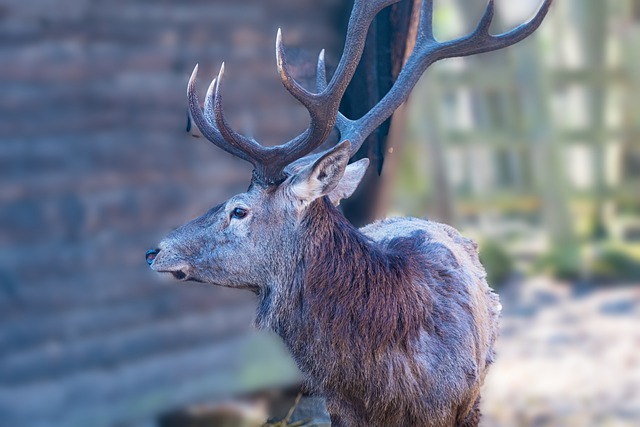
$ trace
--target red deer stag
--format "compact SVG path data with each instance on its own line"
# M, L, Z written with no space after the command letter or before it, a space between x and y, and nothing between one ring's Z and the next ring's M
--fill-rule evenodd
M414 218L389 219L356 230L334 206L354 192L368 165L367 159L348 164L365 139L404 102L424 71L437 60L499 50L523 40L540 26L553 0L545 0L536 15L527 23L499 36L488 33L494 13L494 0L490 0L478 27L470 34L452 41L436 41L432 29L433 0L423 0L416 45L391 90L363 117L352 121L338 112L340 102L362 56L367 31L378 11L400 0L355 0L341 59L330 82L326 80L323 52L319 57L317 69L317 93L309 92L291 77L279 30L276 43L277 65L284 87L310 111L310 125L304 132L282 146L266 147L232 129L223 115L223 67L209 87L202 110L196 92L197 65L188 84L189 113L203 135L218 147L254 165L251 187L172 232L146 257L153 270L173 275L176 279L250 290L258 295L256 326L273 330L283 339L311 387L325 396L333 426L458 426L478 426L480 389L492 359L500 306L497 297L488 286L477 253L477 246L449 226ZM324 142L336 126L342 142L324 153L310 154Z

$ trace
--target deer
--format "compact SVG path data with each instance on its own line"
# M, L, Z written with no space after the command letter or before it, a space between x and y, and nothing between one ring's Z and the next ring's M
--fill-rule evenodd
M433 30L433 0L422 0L416 42L390 91L360 119L349 119L339 112L340 102L360 60L365 45L366 33L375 16L384 8L401 0L354 0L343 51L333 76L328 81L323 50L317 59L316 92L309 91L293 78L285 53L281 29L276 36L277 69L285 89L309 111L310 123L306 130L283 145L265 146L231 128L223 110L224 63L210 84L203 105L196 94L197 64L186 89L190 116L207 141L254 166L249 190L234 196L167 235L158 246L145 254L151 269L180 281L191 281L251 291L257 295L256 327L273 331L284 341L310 389L324 397L333 427L371 426L478 427L481 388L493 358L501 304L489 285L478 255L478 245L450 226L417 218L386 218L357 230L339 211L339 203L353 194L369 166L366 158L349 163L368 136L403 104L423 73L436 61L503 49L525 39L541 25L553 0L544 0L531 20L505 33L493 35L489 30L494 14L494 0L490 0L475 31L452 41L436 41ZM315 153L336 127L341 141L323 152Z

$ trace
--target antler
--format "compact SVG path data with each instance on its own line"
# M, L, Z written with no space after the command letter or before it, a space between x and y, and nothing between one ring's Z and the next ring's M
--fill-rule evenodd
M428 67L437 61L448 58L468 56L503 49L521 41L530 35L540 26L552 4L552 0L544 0L539 9L532 19L509 32L498 35L490 35L489 30L494 14L495 4L494 0L489 0L486 10L477 27L471 34L451 41L439 42L435 39L433 32L433 0L423 0L421 9L419 29L414 49L391 89L369 112L359 119L351 120L339 113L336 125L340 132L340 139L351 141L351 156L355 154L368 136L387 119L391 116L398 107L408 98L410 93ZM324 60L318 60L318 85L322 86L324 82Z
M212 82L207 97L213 96L213 102L208 102L208 107L202 112L195 89L197 65L192 75L188 87L189 109L195 123L205 137L222 149L253 164L255 169L253 174L263 182L269 184L281 182L287 177L283 170L291 162L311 152L323 143L334 128L341 99L354 74L364 49L366 34L371 23L380 10L401 0L356 0L353 9L347 32L347 41L335 75L320 93L311 93L294 80L288 68L283 46L281 31L277 30L276 51L278 68L284 87L308 109L310 117L310 125L306 131L285 144L273 147L266 147L232 130L224 118L222 106L222 79L224 72L223 66L216 83Z
M432 64L441 59L466 56L505 48L524 39L536 30L548 12L552 0L545 0L536 15L528 22L507 33L495 36L488 33L494 12L494 0L489 0L485 13L475 31L467 36L449 42L437 42L433 34L433 0L423 0L417 39L414 49L392 88L369 112L359 119L351 120L339 113L339 104L354 74L363 52L368 29L375 16L384 8L401 0L355 0L348 27L344 51L331 81L327 83L323 50L318 58L317 87L318 93L309 92L293 79L287 65L280 29L276 39L276 52L278 69L283 85L309 112L310 124L307 130L285 144L273 147L265 147L231 129L224 117L222 105L222 84L224 73L224 64L209 88L203 113L195 91L197 65L188 84L189 108L194 121L205 137L224 150L253 164L256 178L267 184L279 183L286 178L285 167L292 162L310 153L324 142L335 126L339 129L341 139L351 141L351 155L355 154L369 134L390 116L407 98L424 71Z

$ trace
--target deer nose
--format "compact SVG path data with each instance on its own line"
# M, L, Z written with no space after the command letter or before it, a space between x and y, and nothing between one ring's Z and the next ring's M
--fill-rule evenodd
M145 257L147 264L151 266L153 263L153 262L160 251L160 249L151 249L146 252Z

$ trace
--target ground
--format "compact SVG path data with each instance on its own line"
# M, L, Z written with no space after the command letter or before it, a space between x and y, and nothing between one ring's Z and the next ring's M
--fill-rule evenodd
M573 287L552 282L546 279L536 279L510 285L500 293L503 305L502 332L497 348L497 361L487 378L483 395L483 427L551 427L640 426L640 286Z

